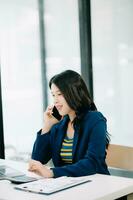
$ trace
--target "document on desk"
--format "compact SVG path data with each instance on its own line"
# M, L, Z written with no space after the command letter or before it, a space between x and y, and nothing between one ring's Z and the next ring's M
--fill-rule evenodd
M50 194L63 190L79 185L87 182L91 182L92 181L88 178L90 177L70 177L62 176L64 177L54 178L46 178L32 182L19 185L14 187L16 189L22 190L25 191L37 193L42 194Z

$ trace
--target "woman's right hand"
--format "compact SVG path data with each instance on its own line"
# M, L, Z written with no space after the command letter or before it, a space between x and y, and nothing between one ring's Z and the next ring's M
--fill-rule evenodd
M44 127L42 129L42 134L49 132L49 131L53 125L59 122L52 114L52 111L54 106L48 106L45 112L44 113Z

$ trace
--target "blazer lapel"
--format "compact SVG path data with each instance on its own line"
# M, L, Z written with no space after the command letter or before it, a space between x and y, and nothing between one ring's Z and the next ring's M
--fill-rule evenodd
M78 140L79 136L77 127L73 128L75 129L74 135L73 146L72 157L74 161L74 157L75 155L78 142Z

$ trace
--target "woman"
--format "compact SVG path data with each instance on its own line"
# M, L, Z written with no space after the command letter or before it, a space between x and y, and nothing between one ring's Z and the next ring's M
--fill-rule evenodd
M76 72L71 70L67 70L63 72L52 77L49 84L54 101L54 105L57 109L59 113L62 117L59 122L53 115L53 106L48 106L44 114L44 125L42 129L37 133L37 137L34 145L32 155L32 159L29 164L29 170L38 174L44 177L49 177L72 176L72 177L83 176L89 175L97 173L105 174L109 174L105 160L106 156L106 149L109 143L109 137L106 128L106 120L104 116L99 112L97 110L95 105L92 101L86 86L81 76ZM49 169L44 165L52 158L53 163L54 167Z

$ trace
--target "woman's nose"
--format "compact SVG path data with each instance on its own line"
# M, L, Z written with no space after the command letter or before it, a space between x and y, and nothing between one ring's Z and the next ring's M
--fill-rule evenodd
M55 96L54 99L54 104L57 103L58 103L58 96Z

